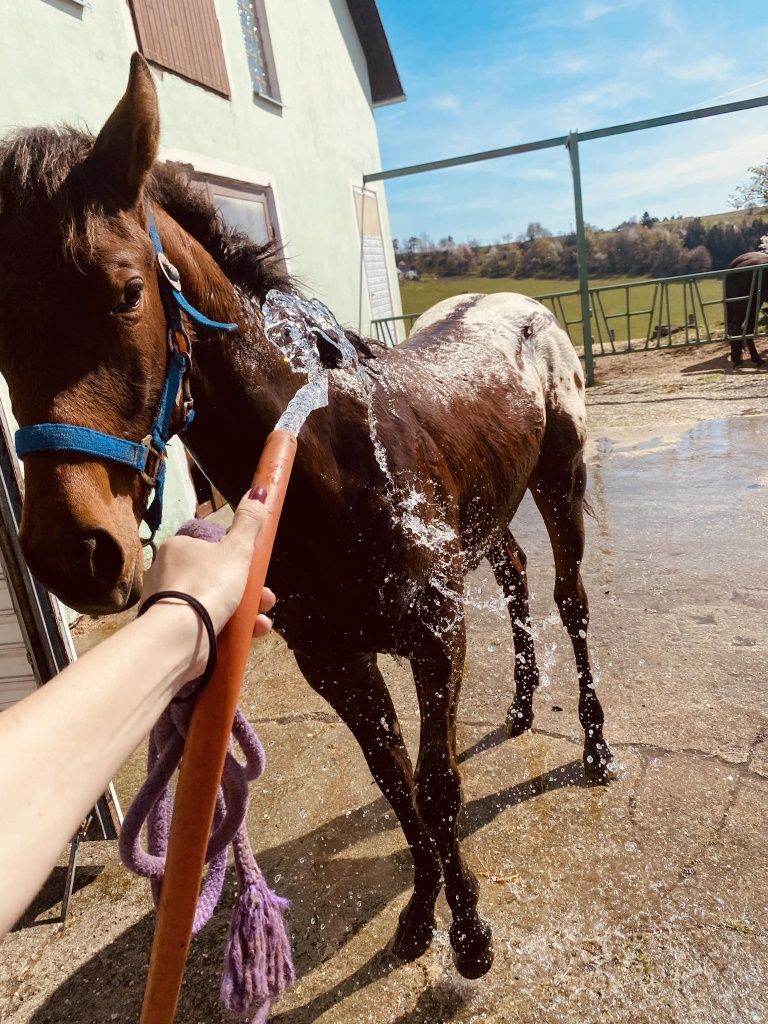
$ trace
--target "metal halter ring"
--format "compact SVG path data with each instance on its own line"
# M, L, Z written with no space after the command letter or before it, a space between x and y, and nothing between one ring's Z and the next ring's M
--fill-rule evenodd
M157 253L157 260L162 273L165 278L172 287L177 291L181 292L181 281L179 272L166 256L164 252L161 251Z

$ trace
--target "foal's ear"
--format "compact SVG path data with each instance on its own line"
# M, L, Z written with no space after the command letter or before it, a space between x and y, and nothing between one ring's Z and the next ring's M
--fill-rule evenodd
M97 184L122 209L130 208L137 202L148 174L157 156L159 135L159 114L156 90L148 64L139 53L134 53L131 59L129 79L126 91L96 138L89 160Z

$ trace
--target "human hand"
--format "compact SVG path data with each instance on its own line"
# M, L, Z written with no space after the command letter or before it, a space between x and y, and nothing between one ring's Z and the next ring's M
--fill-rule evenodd
M264 504L247 494L241 501L235 513L232 526L220 542L214 543L188 536L174 536L160 546L152 567L146 572L143 599L158 591L177 590L197 598L208 611L215 629L218 634L237 608L244 593L254 545L266 516ZM271 628L271 621L264 613L257 617L253 636L258 637L266 635ZM269 612L277 600L274 593L265 586L260 604L260 613Z

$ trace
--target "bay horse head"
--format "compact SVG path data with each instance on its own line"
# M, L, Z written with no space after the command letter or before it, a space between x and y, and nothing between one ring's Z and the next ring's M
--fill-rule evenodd
M138 53L132 59L127 90L96 137L70 129L33 129L0 144L0 369L8 383L15 417L28 436L40 425L47 431L43 445L35 434L24 453L25 495L20 537L24 554L33 573L69 606L84 612L115 612L135 604L141 593L143 560L138 528L158 473L149 468L150 440L164 396L169 362L168 300L162 288L145 191L158 150L159 120L157 96L148 65ZM170 433L179 428L183 414L177 386L166 411ZM74 429L86 445L55 444L56 427L60 435ZM116 445L144 459L134 465L113 455ZM89 451L95 437L112 439L112 457L101 449Z

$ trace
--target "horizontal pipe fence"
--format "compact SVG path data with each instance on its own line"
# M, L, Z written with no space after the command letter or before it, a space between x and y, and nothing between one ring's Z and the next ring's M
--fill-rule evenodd
M757 299L768 293L768 263L749 268L741 268L588 287L590 329L594 358L655 349L672 348L768 336L768 324L761 325L761 304ZM580 289L542 294L533 296L551 310L567 332L577 350L584 353L584 332ZM408 335L420 313L407 313L402 316L376 319L371 322L377 339L389 347ZM731 334L728 329L728 308L735 303L746 303L745 315L739 330ZM741 283L736 295L726 296L726 279L738 275ZM510 291L514 291L514 279L510 279Z
M537 296L542 302L549 300L576 345L574 335L578 335L578 345L582 350L588 386L594 383L594 359L597 355L620 354L643 348L674 347L679 344L691 344L692 331L697 344L727 338L727 330L718 338L709 323L709 310L720 302L726 307L725 297L701 296L701 285L695 284L682 295L686 310L685 324L672 326L674 304L668 291L672 281L694 281L698 278L722 276L724 272L618 286L590 287L587 263L587 245L582 206L582 189L579 154L581 143L768 106L768 95L749 99L581 132L573 131L566 134L516 145L370 173L363 176L363 187L372 183L554 148L564 147L568 152L572 177L577 247L579 287L576 291ZM632 309L631 304L636 295L626 292L626 308L620 313L605 307L603 295L615 287L640 289L657 284L646 310ZM387 343L395 343L397 339L396 321L412 325L418 314L373 320L376 336ZM624 347L617 346L617 339L622 329L611 322L620 323L622 316L627 323ZM634 324L647 317L645 339L641 343L641 335L634 336ZM686 340L663 346L656 343L679 335L681 329ZM362 311L363 266L361 234L360 307ZM578 316L570 316L573 297L581 307ZM757 332L757 309L752 333ZM748 336L747 326L739 337Z

